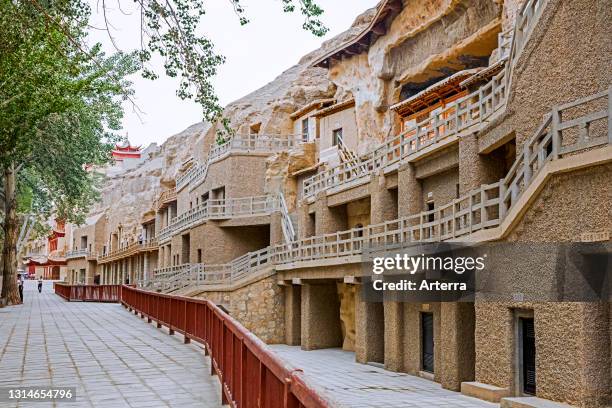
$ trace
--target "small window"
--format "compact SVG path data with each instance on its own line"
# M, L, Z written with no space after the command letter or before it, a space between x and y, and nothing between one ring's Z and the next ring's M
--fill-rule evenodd
M203 250L199 249L197 251L197 263L202 263L202 251Z
M427 211L432 213L429 213L428 216L428 222L432 222L435 221L435 213L433 212L435 208L434 202L432 201L427 203Z
M309 140L309 120L310 119L306 118L302 120L302 138L303 142L308 142Z
M459 198L460 196L460 185L458 182L456 185L456 198Z
M340 146L343 142L343 137L342 139L343 134L343 130L344 129L340 128L332 131L332 145L335 146Z

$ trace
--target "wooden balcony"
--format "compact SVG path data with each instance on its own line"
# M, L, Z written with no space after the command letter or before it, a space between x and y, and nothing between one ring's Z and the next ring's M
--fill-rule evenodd
M158 249L158 242L157 238L153 238L146 241L138 242L134 242L122 248L112 251L109 253L98 257L96 261L100 264L103 264L111 262L116 261L136 255L140 253L145 252L153 251Z

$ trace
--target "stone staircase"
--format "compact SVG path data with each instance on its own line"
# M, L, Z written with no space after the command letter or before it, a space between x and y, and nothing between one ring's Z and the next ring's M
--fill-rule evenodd
M146 283L151 288L166 291L176 290L190 286L227 286L248 278L264 269L282 265L288 268L298 262L336 258L340 262L361 262L364 248L383 248L419 242L426 242L499 239L506 232L503 228L520 218L547 182L551 167L559 167L552 173L571 170L572 162L578 168L612 161L612 130L610 126L612 93L612 87L605 91L567 104L555 107L525 145L506 177L497 182L482 186L438 209L369 226L301 239L288 240L290 236L297 237L296 231L287 229L286 243L245 254L229 263L221 265L183 265L158 272L154 281ZM293 224L292 216L285 211L281 211L286 224L283 229ZM496 230L497 235L482 238L475 234ZM579 116L566 117L566 112L579 111ZM556 163L567 164L567 168L561 167Z
M279 204L282 220L282 228L284 237L287 244L289 244L297 239L297 234L294 226L294 222L289 213L285 198L281 190L278 194L279 198Z

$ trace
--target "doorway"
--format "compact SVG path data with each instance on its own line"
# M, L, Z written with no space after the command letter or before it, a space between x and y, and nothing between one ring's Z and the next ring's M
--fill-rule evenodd
M518 323L519 335L517 345L518 345L519 369L520 379L519 383L523 394L536 395L536 355L535 332L534 321L533 317L519 317Z
M190 263L190 234L186 234L182 236L181 257L181 261L180 259L181 264L186 264Z
M421 313L421 334L422 342L421 346L422 354L421 361L422 359L422 370L430 373L434 373L434 318L433 313Z

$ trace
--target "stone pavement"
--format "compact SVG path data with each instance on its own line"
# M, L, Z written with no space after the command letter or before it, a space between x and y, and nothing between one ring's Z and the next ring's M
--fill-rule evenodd
M0 387L21 386L54 386L77 387L77 403L55 403L39 402L12 404L0 402L0 407L94 407L98 408L143 407L220 407L220 385L217 378L210 375L210 361L197 345L184 345L180 335L172 336L130 313L119 304L67 302L52 292L52 282L45 282L42 295L37 292L35 281L27 281L25 289L25 304L0 309Z
M499 405L468 397L456 392L443 389L438 383L406 374L392 372L370 365L359 364L354 361L354 353L336 349L328 349L309 351L304 351L297 347L282 345L274 345L270 347L282 358L296 367L303 369L305 376L339 407L362 408L368 407L387 408L433 408L437 407L452 408L467 408L498 407Z

